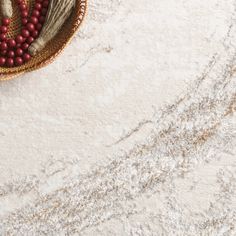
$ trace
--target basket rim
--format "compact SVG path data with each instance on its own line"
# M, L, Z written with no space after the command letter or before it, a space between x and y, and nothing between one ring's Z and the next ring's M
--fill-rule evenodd
M85 17L86 19L87 13L88 4L87 1L89 0L75 0L80 2L80 4L84 4L83 10L84 11L79 14L76 15L75 21L72 26L72 32L70 36L68 38L61 46L59 50L51 55L49 55L47 59L40 61L32 66L27 68L16 67L13 69L7 72L1 72L0 75L0 81L9 80L14 78L27 72L29 72L37 70L46 66L52 63L63 51L66 47L71 41L74 37L76 33L81 26L84 21Z

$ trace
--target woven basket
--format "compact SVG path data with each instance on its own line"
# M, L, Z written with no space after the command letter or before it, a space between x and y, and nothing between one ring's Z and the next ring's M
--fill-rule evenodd
M87 0L77 0L75 8L72 13L70 17L63 26L59 33L54 38L54 39L49 42L45 48L28 62L22 66L14 67L10 68L0 67L0 80L5 80L13 78L26 72L32 71L40 68L47 65L55 59L61 52L70 41L75 33L77 31L83 20L86 12L87 4ZM13 17L11 25L9 29L8 37L13 37L19 33L21 29L21 25L19 12L14 0L13 1ZM26 0L31 10L34 3L34 0ZM0 18L2 18L1 14Z

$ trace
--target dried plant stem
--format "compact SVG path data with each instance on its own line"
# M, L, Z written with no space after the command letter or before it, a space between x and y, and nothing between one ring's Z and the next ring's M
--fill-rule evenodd
M12 4L11 0L0 0L0 5L2 13L3 16L9 18L11 18L13 14L13 11Z

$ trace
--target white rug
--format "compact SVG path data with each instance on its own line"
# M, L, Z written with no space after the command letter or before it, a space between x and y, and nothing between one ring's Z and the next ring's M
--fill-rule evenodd
M141 0L90 0L88 15L81 30L71 44L55 62L46 68L0 84L0 235L86 235L90 236L157 235L189 236L204 235L236 235L236 118L234 113L236 108L236 0L210 0L206 1L164 0L147 1Z

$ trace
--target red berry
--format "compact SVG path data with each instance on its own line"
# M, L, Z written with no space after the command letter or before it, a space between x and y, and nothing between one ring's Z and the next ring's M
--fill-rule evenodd
M30 23L26 23L28 24L26 25L27 29L31 32L35 29L34 24Z
M22 18L22 25L26 25L28 23L28 19L26 18Z
M7 58L6 63L6 64L8 67L12 67L14 65L14 61L13 58Z
M31 58L30 54L26 53L24 53L23 58L24 61L26 62L30 60Z
M28 16L28 11L27 10L23 10L22 12L21 10L21 15L24 19L25 18Z
M49 4L49 1L45 0L43 3L43 7L47 8Z
M21 3L19 6L20 10L23 10L21 11L26 10L27 10L27 7L25 3Z
M23 3L23 0L16 0L17 4L19 4Z
M0 33L0 40L2 41L6 41L7 37L6 38L6 34L2 33L1 35Z
M22 29L22 31L21 32L23 37L25 38L29 37L30 34L28 30L26 29Z
M37 24L38 22L38 18L34 16L33 15L30 19L30 22L34 24Z
M40 16L40 12L37 10L33 10L32 15L32 16L39 17Z
M31 36L34 38L36 38L38 35L39 34L37 30L35 30L31 32Z
M34 40L34 38L32 37L28 37L26 41L27 41L28 44L31 44Z
M8 51L7 55L9 58L13 58L15 55L15 54L13 50L9 50L11 51Z
M23 59L20 57L16 57L15 59L15 63L18 67L19 66L23 64Z
M36 10L41 10L42 6L40 3L36 3L34 7Z
M2 23L4 26L8 26L10 23L10 19L8 18L3 18L2 21Z
M5 26L1 26L0 29L1 32L3 33L7 33L7 27Z
M7 54L7 50L3 50L5 51L1 51L0 53L3 57L4 56Z
M8 47L6 42L2 42L0 45L0 50L2 51L7 50Z
M36 25L36 28L39 32L42 28L42 24L39 23Z
M12 48L16 46L16 41L13 39L8 39L7 41L8 47Z
M20 44L24 41L24 39L21 35L17 35L16 37L16 41L19 45Z
M3 66L5 64L6 60L4 57L0 57L0 66Z
M39 18L39 22L43 24L45 21L45 16L40 16Z
M18 43L16 46L17 50L19 48L21 48L21 44Z
M29 44L27 43L23 43L21 47L23 50L27 50L29 46Z
M43 8L41 11L41 13L44 17L47 13L47 8Z
M17 56L19 56L23 55L23 50L21 48L17 48L16 53Z

